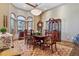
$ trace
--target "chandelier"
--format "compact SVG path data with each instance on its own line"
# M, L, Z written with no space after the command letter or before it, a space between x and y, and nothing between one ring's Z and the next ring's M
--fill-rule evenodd
M34 9L31 10L31 13L35 16L39 16L42 12L42 10L35 8L41 4L37 4L37 3L33 5L34 4L29 3L25 3L28 5L34 8Z
M32 10L31 9L31 13L36 16L38 16L43 12L39 9L35 8Z

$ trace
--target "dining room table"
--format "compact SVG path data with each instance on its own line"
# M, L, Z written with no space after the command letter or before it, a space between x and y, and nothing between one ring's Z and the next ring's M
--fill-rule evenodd
M42 50L42 45L44 44L45 40L48 36L44 35L33 35L34 41L34 45L35 43L34 47L37 45L39 45Z

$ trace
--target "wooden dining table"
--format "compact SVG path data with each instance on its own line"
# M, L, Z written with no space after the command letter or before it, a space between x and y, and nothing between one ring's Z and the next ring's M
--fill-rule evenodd
M34 43L40 46L40 48L42 48L42 44L43 46L45 39L48 37L45 35L33 35L34 41Z

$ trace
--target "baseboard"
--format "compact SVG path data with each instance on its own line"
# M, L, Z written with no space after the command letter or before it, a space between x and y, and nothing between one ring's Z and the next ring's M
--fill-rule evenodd
M74 42L67 39L68 40L64 39L66 40L62 40L60 41L65 42L74 43Z

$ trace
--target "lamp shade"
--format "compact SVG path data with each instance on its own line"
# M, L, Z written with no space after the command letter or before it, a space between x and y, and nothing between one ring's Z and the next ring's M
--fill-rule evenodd
M37 9L33 9L32 11L31 9L31 13L36 16L40 15L42 12L41 10Z

